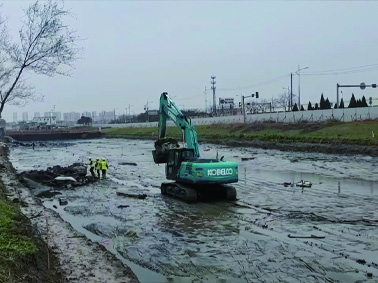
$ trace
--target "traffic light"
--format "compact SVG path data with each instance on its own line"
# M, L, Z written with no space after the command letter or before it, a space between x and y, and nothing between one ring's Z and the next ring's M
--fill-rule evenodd
M372 88L376 88L377 85L376 84L372 84Z
M259 92L256 92L256 98L259 98Z
M242 106L242 103L240 101L239 103L239 108L243 107Z

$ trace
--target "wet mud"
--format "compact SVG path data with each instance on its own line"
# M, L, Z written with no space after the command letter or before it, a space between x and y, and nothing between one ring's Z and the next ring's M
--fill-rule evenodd
M154 148L152 141L100 139L96 140L71 142L69 146L49 145L33 149L20 146L11 149L10 158L17 171L44 170L55 165L68 166L76 162L85 162L90 157L106 157L110 166L106 180L101 180L71 189L59 188L59 195L41 197L45 206L55 211L85 237L102 245L131 268L141 282L378 282L378 179L377 158L360 155L354 155L287 152L239 147L231 147L203 144L201 150L201 156L207 158L224 155L226 160L239 162L239 182L233 186L237 189L237 201L231 202L216 200L187 204L160 194L160 184L166 180L164 166L154 164L151 152ZM301 180L311 181L311 188L302 188L283 184L293 184ZM67 201L63 206L59 201L62 197Z

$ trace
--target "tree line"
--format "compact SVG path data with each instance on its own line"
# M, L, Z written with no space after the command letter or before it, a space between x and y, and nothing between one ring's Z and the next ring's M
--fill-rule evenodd
M317 110L330 109L332 108L332 104L330 102L328 98L328 96L325 100L322 92L319 105L317 102L313 107L310 101L308 104L307 109L308 110ZM353 93L351 99L347 108L349 108L368 107L368 105L364 96L360 99L356 100L356 99ZM340 102L339 107L336 103L334 106L334 109L341 108L345 108L343 97ZM296 103L291 111L299 111ZM301 106L301 111L304 111L303 106Z
M316 110L344 108L349 108L368 107L368 105L365 96L362 97L362 99L356 99L353 93L350 100L348 105L346 107L343 97L340 101L339 105L335 104L334 105L329 101L328 96L325 100L323 92L320 98L320 102L313 104L309 101L308 105L306 110ZM274 99L270 102L263 100L259 103L252 103L256 109L260 104L259 110L264 111L261 105L269 104L273 108L282 108L286 111L305 111L305 106L301 105L299 109L297 102L290 108L290 100L296 99L294 93L292 98L289 93L282 93L279 97Z

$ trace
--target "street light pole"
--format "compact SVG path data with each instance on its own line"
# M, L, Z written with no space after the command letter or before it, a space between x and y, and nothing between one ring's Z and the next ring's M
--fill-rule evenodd
M298 76L298 107L299 111L301 109L300 94L300 71L303 70L310 68L308 67L300 68L299 64L298 67L298 71L297 69L296 73Z

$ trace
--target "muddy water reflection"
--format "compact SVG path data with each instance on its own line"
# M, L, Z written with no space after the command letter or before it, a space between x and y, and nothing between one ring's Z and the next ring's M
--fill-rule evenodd
M240 180L236 185L239 200L234 203L218 202L187 204L161 196L159 186L165 179L165 168L153 163L151 153L153 141L117 140L101 140L71 142L61 145L47 143L45 147L37 147L34 151L28 148L12 148L11 160L18 171L40 169L55 165L66 166L78 161L86 161L88 157L106 157L110 163L109 179L100 181L90 186L64 191L69 203L66 207L59 206L56 198L44 202L46 206L52 208L56 204L58 212L78 230L95 239L125 260L133 268L141 282L161 281L186 282L196 281L211 282L276 282L280 280L290 282L354 282L358 280L365 282L376 282L378 275L378 261L376 255L378 251L378 179L377 158L358 156L346 156L268 151L244 148L230 148L211 145L202 145L207 150L201 153L203 157L215 157L217 152L227 160L238 161ZM284 187L283 182L294 183L302 179L312 181L312 188ZM147 198L143 200L118 196L116 192L147 194ZM323 239L305 238L288 238L292 236L319 236ZM137 166L119 165L124 162L137 164ZM242 162L241 157L254 157Z

